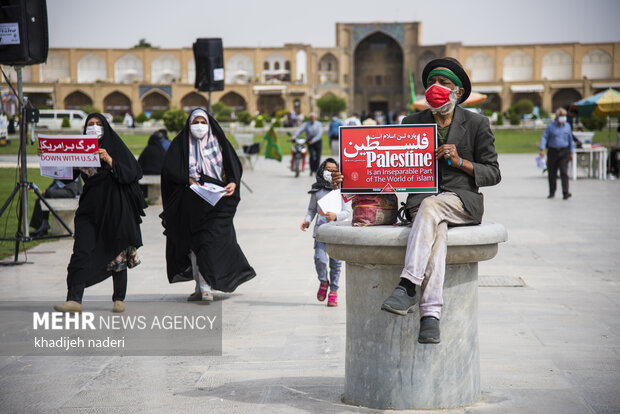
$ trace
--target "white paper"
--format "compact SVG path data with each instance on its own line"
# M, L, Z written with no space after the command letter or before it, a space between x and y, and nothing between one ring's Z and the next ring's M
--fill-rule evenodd
M217 68L213 70L213 75L214 81L220 81L224 80L224 69L222 68Z
M19 29L19 24L15 22L16 23L0 23L0 45L20 44Z
M226 192L225 188L211 183L207 183L202 185L198 184L192 184L190 187L193 191L210 204L215 206L220 199Z
M342 200L340 188L336 190L333 190L324 196L319 200L318 199L318 204L324 214L330 212L338 214L342 209Z
M41 176L49 177L56 179L73 179L73 167L52 167L40 166Z

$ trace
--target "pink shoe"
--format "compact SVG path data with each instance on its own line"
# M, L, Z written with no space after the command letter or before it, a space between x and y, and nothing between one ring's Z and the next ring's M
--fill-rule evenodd
M329 284L327 283L320 283L320 286L317 293L317 299L322 302L323 301L325 300L327 294L327 290L329 286Z
M330 307L334 307L338 306L337 299L338 294L337 291L330 291L328 298L327 306Z

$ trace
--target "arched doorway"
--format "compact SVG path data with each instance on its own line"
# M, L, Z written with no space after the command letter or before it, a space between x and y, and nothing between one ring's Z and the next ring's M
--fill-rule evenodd
M93 102L91 98L87 95L80 91L75 91L66 96L64 100L64 109L80 109L85 106L92 106Z
M279 110L285 109L285 102L281 95L260 95L257 102L258 111L262 114L268 114L272 116Z
M207 109L208 105L207 99L201 95L195 92L191 92L184 96L181 100L181 106L184 111L189 113L196 108L200 108Z
M319 60L317 77L318 75L318 84L322 85L339 84L339 67L337 58L331 53L327 53Z
M500 95L497 93L489 93L485 95L487 95L487 99L481 104L481 108L484 109L490 110L496 112L501 112L502 105L501 107L502 101Z
M555 110L561 107L567 108L569 106L573 103L582 99L581 94L573 88L559 89L552 97L552 111L555 112Z
M113 115L123 115L127 112L131 112L131 102L129 98L121 92L116 91L111 93L104 98L104 112L109 113Z
M54 101L51 93L25 92L24 94L28 99L33 106L40 109L50 108L54 108Z
M219 101L230 107L235 111L242 111L246 109L247 105L245 100L242 96L237 93L233 92L229 92L222 97Z
M155 111L165 111L169 109L170 105L169 99L161 93L155 91L145 96L142 100L142 108L143 112L148 113L152 113Z
M358 44L354 53L354 111L382 111L385 115L389 111L395 111L407 105L403 100L403 53L399 44L391 37L381 32L375 32L367 37ZM378 94L385 96L385 101L371 101L371 97Z

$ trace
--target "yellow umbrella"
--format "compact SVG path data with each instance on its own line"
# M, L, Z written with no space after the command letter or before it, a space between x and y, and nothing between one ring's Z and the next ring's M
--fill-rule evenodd
M620 116L620 92L610 88L607 90L574 103L573 105L577 107L579 116L589 116L593 112L601 116L609 115L610 116Z
M474 106L479 104L483 102L487 99L487 95L476 92L471 92L469 98L462 104L465 106ZM421 111L426 109L429 107L427 103L425 97L414 102L411 109L416 109Z

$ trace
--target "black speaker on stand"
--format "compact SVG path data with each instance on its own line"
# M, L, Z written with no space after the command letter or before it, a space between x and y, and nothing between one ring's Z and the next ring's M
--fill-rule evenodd
M26 262L18 262L19 244L34 240L30 235L28 218L28 190L32 190L56 218L60 219L57 213L48 203L33 183L28 181L27 174L26 139L27 124L38 118L38 110L24 99L22 81L22 66L43 63L47 60L49 46L48 41L48 30L46 4L46 0L0 0L0 64L13 66L17 74L18 90L16 91L3 70L2 73L7 83L19 100L20 145L18 153L18 165L20 169L20 177L12 193L0 209L0 217L4 213L13 200L17 195L19 202L17 231L14 238L0 238L3 241L15 241L15 254L13 262L2 262L2 264L21 264ZM61 219L60 221L69 232L68 237L73 235L69 227ZM49 238L44 236L35 239Z
M209 113L212 113L211 92L224 90L224 70L223 47L221 38L198 38L193 46L196 70L195 88L200 91L209 91Z

